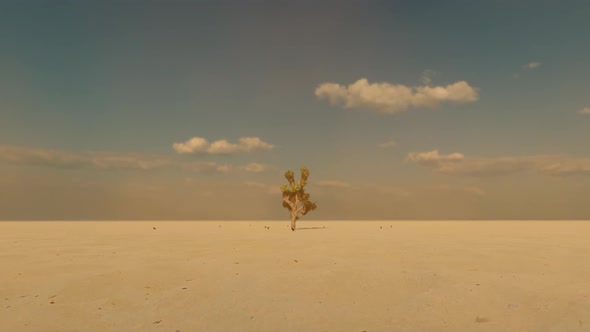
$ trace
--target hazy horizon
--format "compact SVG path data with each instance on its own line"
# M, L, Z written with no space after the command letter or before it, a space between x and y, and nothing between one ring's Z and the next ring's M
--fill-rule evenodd
M101 1L37 3L7 2L0 4L0 74L0 220L288 220L288 213L281 205L280 185L287 183L282 173L291 168L299 180L299 168L305 166L311 171L307 190L318 207L300 221L321 220L590 220L590 113L588 53L590 49L590 4L586 1L489 1L474 2L406 1L276 1L203 1L129 2Z

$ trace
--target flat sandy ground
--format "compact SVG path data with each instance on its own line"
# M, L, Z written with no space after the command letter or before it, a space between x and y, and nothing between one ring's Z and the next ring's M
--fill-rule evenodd
M0 222L0 332L84 331L217 331L221 332L244 331L422 331L426 332L447 331L590 331L590 222L576 221L477 222L461 221L414 222L390 221L350 222L300 220L298 232L290 232L288 221L264 222Z

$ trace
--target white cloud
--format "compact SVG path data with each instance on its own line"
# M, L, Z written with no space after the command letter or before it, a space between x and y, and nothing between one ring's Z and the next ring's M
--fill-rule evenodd
M528 70L532 70L538 68L541 64L541 62L531 62L524 65L523 64L523 69Z
M252 172L256 173L265 171L268 167L268 165L261 164L257 163L250 163L244 166L243 165L243 169L248 172Z
M581 109L578 112L578 114L585 115L590 115L590 107L585 107Z
M548 175L555 175L557 176L590 174L590 158L581 158L569 156L549 155L522 156L487 158L466 158L462 153L454 153L446 155L440 155L437 150L421 153L409 153L406 160L414 162L418 165L441 173L457 175L484 176L499 176L527 172L535 172Z
M207 152L210 154L229 154L237 152L239 149L239 145L231 143L230 143L226 140L218 140L213 142L212 142L207 149L206 153ZM198 154L201 151L197 151Z
M348 183L342 181L336 180L325 180L321 181L313 182L313 184L319 186L328 187L347 188L352 186Z
M541 66L541 62L535 61L534 62L530 62L526 64L521 66L522 71L531 71ZM518 79L522 76L520 74L516 73L511 77L514 79Z
M436 168L441 168L446 164L450 164L462 161L464 159L464 155L459 153L453 153L446 155L440 155L437 149L432 151L421 153L409 153L407 159L408 160L416 162L417 164L425 167Z
M427 86L410 87L402 85L391 84L386 82L380 83L369 83L367 79L362 78L347 87L336 83L324 83L318 86L315 91L316 96L322 99L327 99L332 105L341 104L346 108L350 108L371 109L379 112L388 113L395 113L404 111L411 107L418 108L422 107L429 108L435 108L444 102L465 103L477 101L479 97L478 92L465 81L459 81L446 86L437 86L433 87Z
M256 137L244 137L239 139L239 145L238 145L240 150L246 152L258 150L271 150L274 146L261 140L260 138Z
M194 137L183 143L174 143L173 148L177 153L182 154L195 154L208 152L207 151L209 147L209 143L206 139L199 137Z
M179 154L190 154L194 155L205 154L230 154L240 152L248 152L262 150L272 150L273 145L263 141L257 137L245 137L239 138L238 143L232 143L224 139L211 142L210 144L205 138L198 137L194 137L182 143L174 143L172 146L175 151Z
M381 148L387 148L395 146L398 143L394 140L392 139L385 142L379 144L378 146Z

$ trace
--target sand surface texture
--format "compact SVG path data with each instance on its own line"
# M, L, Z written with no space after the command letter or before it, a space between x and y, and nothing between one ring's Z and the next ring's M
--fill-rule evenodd
M397 331L590 331L590 222L556 221L483 222L451 221L425 222L376 221L366 222L312 221L300 220L298 232L291 232L287 222L0 222L0 331L85 331L221 331L352 331L356 332Z

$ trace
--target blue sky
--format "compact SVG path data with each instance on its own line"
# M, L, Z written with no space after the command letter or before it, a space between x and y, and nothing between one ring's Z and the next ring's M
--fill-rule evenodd
M287 219L278 191L284 170L307 166L311 172L309 191L319 207L305 218L316 219L590 219L587 197L590 192L590 109L589 87L590 5L585 1L167 1L5 2L0 5L0 135L0 219ZM186 142L193 138L204 139L222 149L197 149ZM174 143L185 144L185 154L173 148ZM259 139L241 145L240 138Z

